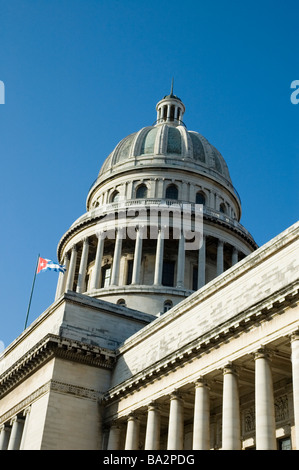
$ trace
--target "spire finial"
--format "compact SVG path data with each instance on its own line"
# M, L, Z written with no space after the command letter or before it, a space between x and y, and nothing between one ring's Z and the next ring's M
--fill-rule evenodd
M174 78L172 77L171 87L170 96L173 96L173 92Z

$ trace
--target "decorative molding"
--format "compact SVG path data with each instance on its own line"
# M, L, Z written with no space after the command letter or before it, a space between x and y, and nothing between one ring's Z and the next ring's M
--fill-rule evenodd
M11 390L21 383L52 358L60 358L80 363L99 368L112 369L115 363L115 355L114 351L58 336L49 334L38 343L14 364L0 376L0 398L7 394Z

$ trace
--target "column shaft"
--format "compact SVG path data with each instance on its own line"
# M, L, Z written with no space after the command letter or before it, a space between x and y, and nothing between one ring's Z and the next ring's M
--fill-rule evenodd
M16 417L11 420L12 427L7 450L19 450L21 439L23 429L24 421Z
M104 234L99 232L98 236L98 240L96 253L95 264L92 273L90 286L91 290L94 290L99 288L99 282L101 271L101 267L103 254L104 246Z
M71 256L70 260L69 271L67 277L66 287L66 291L74 289L73 288L73 287L75 272L77 256L77 251L76 246L74 246L71 251Z
M234 247L233 246L232 257L232 266L235 265L238 261L238 250Z
M275 415L274 400L272 376L270 365L270 360L269 356L265 350L260 350L255 357L255 405L256 427L256 450L276 450L275 421Z
M83 246L79 270L77 287L76 292L80 293L84 292L85 288L85 284L86 272L88 257L89 246L89 242L86 238L83 242Z
M57 299L65 292L66 288L66 284L68 275L70 259L69 261L69 256L67 253L64 258L64 260L63 264L64 264L66 269L65 273L60 272L57 286L55 300Z
M193 436L193 450L206 450L210 449L210 406L209 389L207 385L203 380L199 380L195 385L195 392L194 413Z
M142 248L143 242L142 238L143 238L142 228L137 229L135 245L134 258L133 264L132 279L132 284L139 284L140 282L140 272L141 268L142 252Z
M170 404L169 422L168 433L167 450L183 450L184 442L184 405L183 401L181 397L175 393L171 395Z
M162 230L159 230L158 235L157 241L156 256L155 263L154 284L157 285L161 285L162 283L163 263L164 243L164 238Z
M118 285L119 275L120 264L122 245L122 230L118 228L116 235L115 246L113 260L112 268L111 281L111 285Z
M149 405L148 409L147 422L146 431L145 446L145 450L159 450L160 446L160 411L156 405L152 404L153 405Z
M112 424L110 428L109 433L108 441L107 450L119 450L120 446L120 438L121 428L116 424Z
M184 287L184 281L185 261L185 241L183 233L181 233L181 235L179 239L178 256L177 271L177 287L180 288Z
M229 365L224 368L223 383L223 402L222 425L222 449L227 450L241 450L240 421L239 394L237 375L233 367Z
M139 423L138 419L134 416L129 416L127 424L127 428L125 446L125 450L138 450L139 438Z
M205 277L206 257L206 237L203 235L202 245L199 250L198 257L198 289L199 289L205 285Z
M8 426L4 425L3 424L0 428L0 450L6 450L8 446L10 432L10 428Z

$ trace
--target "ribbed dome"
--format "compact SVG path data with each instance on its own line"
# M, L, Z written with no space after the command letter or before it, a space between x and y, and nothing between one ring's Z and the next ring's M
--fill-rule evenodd
M149 126L122 139L104 163L99 174L100 179L108 174L128 169L128 167L148 164L155 165L155 163L170 166L190 168L206 174L210 174L214 177L224 178L231 183L229 172L225 160L217 149L213 146L200 134L196 132L187 130L185 126L181 125L174 126L173 124L160 123L154 126Z

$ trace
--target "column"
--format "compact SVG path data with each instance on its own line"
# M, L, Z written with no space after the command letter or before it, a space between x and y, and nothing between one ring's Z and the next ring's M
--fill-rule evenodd
M11 423L12 427L10 436L7 450L19 450L20 446L21 438L23 430L24 420L19 418L16 415L11 421Z
M194 412L193 435L193 450L210 450L210 405L209 388L206 382L201 378L195 384L195 393Z
M125 450L138 450L139 444L139 421L137 417L133 414L132 414L128 416L127 427L125 446Z
M293 392L294 419L295 425L295 449L299 451L299 332L291 334L291 350L292 370Z
M23 430L22 435L20 446L20 450L22 450L24 449L26 436L29 423L29 418L30 410L31 410L30 406L24 410L23 414L25 422L24 421L24 426Z
M143 235L143 230L142 226L137 228L135 246L134 257L132 275L132 284L139 284L140 282L140 277L141 263L142 257Z
M92 272L90 288L93 290L98 289L99 285L99 280L101 272L101 266L103 254L104 244L104 232L99 232L101 233L97 234L98 238L97 248L95 262L94 268Z
M218 239L217 252L217 276L218 276L223 273L223 245L224 245L222 240Z
M114 252L112 269L111 280L111 285L118 285L119 273L121 255L122 245L122 228L118 228L116 234L115 247Z
M185 242L184 235L182 232L179 239L178 257L177 270L177 287L179 288L183 288L184 286L184 281L185 261Z
M240 423L239 391L237 374L231 363L223 368L223 401L222 424L222 450L241 450Z
M163 264L164 248L164 234L162 228L158 231L157 245L156 252L155 266L154 281L155 286L156 285L161 285L162 283Z
M184 441L184 404L182 399L177 392L171 393L170 404L169 422L168 433L167 450L183 450Z
M266 349L262 348L255 354L255 405L256 427L256 450L276 450L275 421L275 416L274 399L272 375L270 365L270 356Z
M10 430L11 428L4 424L1 426L0 427L0 450L6 450L8 446L9 438L10 434Z
M75 272L77 256L77 249L74 245L71 251L71 255L69 269L67 277L66 287L66 291L74 289L73 288L73 287Z
M86 271L88 258L89 246L89 241L87 237L83 242L83 246L79 270L77 287L76 291L79 293L85 292L83 291L86 290L85 285Z
M234 266L238 261L238 251L235 246L234 248L233 246L232 257L232 266Z
M160 411L157 404L151 403L148 407L147 423L146 428L145 446L145 450L160 450Z
M107 450L119 450L120 446L120 438L121 430L120 426L117 425L117 423L112 423L110 427L108 441Z
M60 272L58 281L57 286L55 300L56 300L65 292L66 288L66 283L68 275L69 267L69 254L67 253L64 258L63 264L64 264L66 269L65 273Z
M199 289L205 285L205 278L206 258L206 237L207 236L203 235L202 245L199 250L198 257L198 289Z

